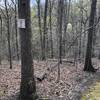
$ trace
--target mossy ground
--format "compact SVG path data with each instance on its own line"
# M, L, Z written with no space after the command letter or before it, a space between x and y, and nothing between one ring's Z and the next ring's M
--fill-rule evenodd
M96 82L94 85L90 86L90 88L82 94L82 96L81 100L100 100L100 82Z

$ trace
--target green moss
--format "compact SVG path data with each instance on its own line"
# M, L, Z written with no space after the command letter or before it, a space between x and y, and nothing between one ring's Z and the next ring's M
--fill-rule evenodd
M83 93L81 100L100 100L100 82L96 82L93 86L91 86L88 90Z

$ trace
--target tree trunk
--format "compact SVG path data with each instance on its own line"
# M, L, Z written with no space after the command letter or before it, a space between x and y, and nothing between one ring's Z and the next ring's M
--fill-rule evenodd
M18 5L19 19L24 19L25 21L25 28L23 28L19 27L20 36L21 46L21 80L20 95L20 99L23 100L35 100L36 98L36 85L34 77L33 63L32 54L31 38L32 37L31 30L31 23L30 8L30 0L18 0Z
M0 15L0 26L1 24L0 29L0 64L1 66L2 58L2 17Z
M42 60L46 60L46 44L45 46L46 42L47 30L47 14L48 4L48 0L45 1L45 5L44 18L44 27L43 40L43 55Z
M49 16L50 16L49 20L50 26L50 39L51 47L50 45L51 49L51 55L50 53L52 59L54 54L53 53L53 45L52 32L52 2L53 1L49 0L50 7L49 12Z
M42 34L41 23L41 15L40 4L40 0L37 0L38 8L38 21L39 27L40 39L41 52L41 58L43 58L43 41L42 36L43 38Z
M61 65L62 62L62 22L63 14L63 10L64 0L58 0L58 36L59 40L58 38L59 42L59 61Z
M88 38L87 47L85 60L84 71L93 72L97 71L96 70L96 68L95 70L92 64L92 50L93 36L93 32L94 28L93 30L94 26L94 21L96 10L96 6L97 0L92 0L91 9L89 23L89 27L91 27L88 31Z
M7 6L7 0L5 0L5 5L6 15L7 19L6 17L7 27L7 35L8 47L9 57L8 61L9 59L10 65L10 69L12 69L12 58L11 51L11 47L10 34L10 21L8 20L10 20Z
M68 34L66 34L68 22L69 22L69 16L70 12L71 0L69 0L69 3L65 0L64 13L64 29L63 42L63 57L65 57L66 53L66 42L67 36L66 35Z
M83 6L83 0L81 0L81 4L80 13L80 20L79 24L80 22L79 30L80 34L79 41L79 61L83 60L81 59L82 55L81 57L82 51L82 37L81 33L82 35L83 25L83 8L82 10Z
M16 41L16 45L17 57L18 61L19 59L19 50L18 39L18 35L17 22L17 7L16 6L17 6L15 2L15 28Z

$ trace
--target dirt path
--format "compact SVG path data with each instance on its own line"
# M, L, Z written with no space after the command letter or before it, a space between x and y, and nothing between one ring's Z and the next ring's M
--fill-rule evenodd
M100 72L96 74L94 80L93 79L93 84L89 86L89 88L85 91L84 91L82 95L81 100L100 100Z

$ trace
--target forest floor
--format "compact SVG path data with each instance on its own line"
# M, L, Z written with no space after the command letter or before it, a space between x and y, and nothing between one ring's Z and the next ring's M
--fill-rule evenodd
M76 62L78 63L75 65L71 62L69 60L69 62L65 60L61 66L60 64L60 79L58 83L57 81L58 73L57 60L49 60L45 62L41 61L34 61L34 65L36 81L37 93L40 98L42 98L38 100L81 100L81 95L82 97L81 93L82 93L86 94L83 92L89 88L89 86L98 81L100 81L100 77L99 79L100 74L100 70L99 69L97 73L88 73L83 71L83 67L84 67L83 63ZM9 69L9 66L7 61L3 61L2 64L1 66L0 64L0 100L18 100L16 99L19 93L21 77L21 73L20 68L21 70L21 66L20 62L13 61L13 69ZM93 59L93 63L94 67L99 68L100 66L100 60L96 59ZM86 100L84 99L83 99L82 100ZM98 100L100 100L99 98Z

